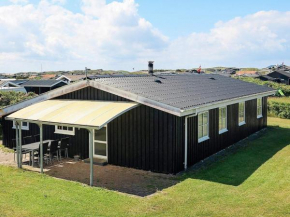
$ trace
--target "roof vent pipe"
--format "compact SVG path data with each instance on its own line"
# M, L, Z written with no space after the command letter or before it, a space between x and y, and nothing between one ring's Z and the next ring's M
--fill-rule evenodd
M151 75L153 75L153 65L154 61L148 61L148 73Z

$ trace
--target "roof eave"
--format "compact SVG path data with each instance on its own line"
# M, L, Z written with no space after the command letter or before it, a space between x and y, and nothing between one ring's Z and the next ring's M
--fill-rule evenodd
M197 106L193 108L183 110L180 116L185 116L190 115L196 113L198 113L212 109L222 107L233 104L241 102L247 101L261 97L271 96L275 94L276 92L276 90L272 90L270 91L264 92L250 95L244 96L226 100L210 103L199 106Z

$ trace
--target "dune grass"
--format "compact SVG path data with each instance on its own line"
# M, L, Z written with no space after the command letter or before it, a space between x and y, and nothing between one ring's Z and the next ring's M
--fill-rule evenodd
M250 142L246 147L205 169L195 172L189 172L181 176L178 184L146 198L138 198L99 188L92 188L78 183L55 179L49 176L8 167L0 166L0 216L131 216L290 216L290 120L275 118L269 118L269 127L263 136Z

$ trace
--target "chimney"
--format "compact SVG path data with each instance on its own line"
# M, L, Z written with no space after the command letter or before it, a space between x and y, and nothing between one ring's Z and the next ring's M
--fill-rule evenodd
M153 75L153 65L154 61L148 61L148 73L151 75Z

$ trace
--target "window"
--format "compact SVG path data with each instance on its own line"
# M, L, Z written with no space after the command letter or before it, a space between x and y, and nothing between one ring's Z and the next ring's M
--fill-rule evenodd
M107 160L107 128L106 126L98 130L94 130L94 157Z
M55 128L55 133L60 134L71 135L75 135L75 128L73 127L58 125L56 125Z
M245 123L245 102L241 102L240 104L239 102L239 126L244 125Z
M261 118L262 116L262 98L258 98L257 101L257 118Z
M225 132L227 132L227 107L221 107L223 108L219 108L219 134L221 134Z
M208 125L209 119L208 121L209 117L209 112L206 112L198 114L198 141L199 143L208 139L209 139L209 135L208 137L209 131Z
M21 125L21 129L24 130L29 130L29 123L27 122L22 122ZM13 129L16 129L15 122L14 120L13 123Z

